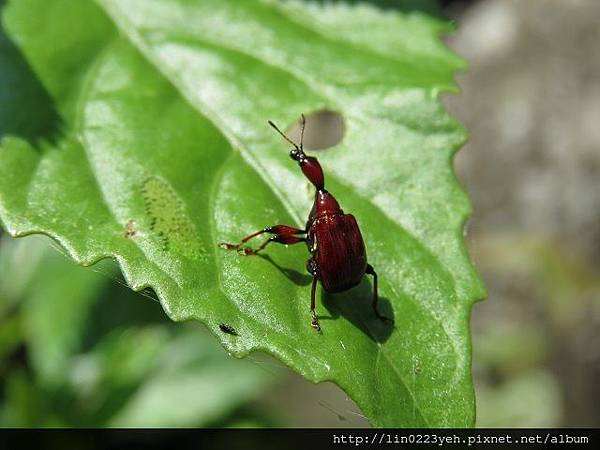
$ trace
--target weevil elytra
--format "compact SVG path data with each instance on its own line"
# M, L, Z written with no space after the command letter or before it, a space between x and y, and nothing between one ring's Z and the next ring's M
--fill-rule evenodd
M246 236L237 244L223 243L219 244L223 249L234 250L245 256L255 255L272 242L288 245L305 242L312 256L306 263L306 268L313 278L311 288L311 326L319 332L320 326L315 310L315 297L317 281L321 282L323 288L330 293L335 293L345 291L359 284L365 274L373 275L373 289L372 306L376 316L381 320L393 323L393 320L381 315L378 309L378 298L377 275L374 269L368 262L363 238L356 220L352 214L345 214L332 194L325 189L324 174L317 158L304 154L303 141L306 119L302 113L301 121L300 146L287 137L273 122L267 121L293 148L288 155L298 163L303 173L316 189L315 198L304 229L286 225L278 225L270 226ZM273 235L255 250L244 245L249 240L265 233Z

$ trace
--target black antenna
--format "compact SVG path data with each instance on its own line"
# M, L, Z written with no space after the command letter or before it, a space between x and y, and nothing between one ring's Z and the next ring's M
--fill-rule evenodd
M304 115L302 112L301 117L301 133L300 148L303 152L303 139L306 122L306 120Z
M296 149L301 150L301 147L300 147L290 139L282 132L279 129L273 122L269 120L268 122L284 139L293 145Z

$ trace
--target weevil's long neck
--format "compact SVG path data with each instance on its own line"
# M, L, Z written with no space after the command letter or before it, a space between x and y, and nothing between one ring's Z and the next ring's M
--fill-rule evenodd
M317 159L307 155L298 147L291 157L297 161L303 173L310 182L315 186L316 190L315 198L312 210L309 216L309 222L318 217L331 214L344 214L334 196L327 191L324 186L324 176L323 171Z
M302 153L298 160L299 165L303 173L311 183L315 186L318 191L324 190L324 175L321 167L317 159Z

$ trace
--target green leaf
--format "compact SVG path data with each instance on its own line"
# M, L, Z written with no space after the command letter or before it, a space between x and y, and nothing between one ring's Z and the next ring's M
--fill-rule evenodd
M145 383L110 421L109 425L115 427L159 427L208 425L223 417L237 407L256 397L258 392L262 391L273 377L258 366L249 362L245 364L227 357L220 349L214 347L206 335L188 329L187 333L174 337L158 356L155 362L156 369Z
M0 152L0 217L11 235L43 232L56 238L79 263L88 264L106 256L116 258L132 288L153 287L173 320L197 319L207 324L230 352L239 357L259 349L269 352L312 381L332 380L344 389L376 426L472 426L474 421L474 401L470 370L469 316L471 304L485 293L463 247L463 225L471 209L452 172L452 155L466 139L463 129L445 113L437 98L439 91L455 89L451 74L463 64L439 43L437 33L448 28L444 22L420 13L340 3L212 0L98 0L101 11L85 0L14 0L6 12L6 27L56 104L69 129L58 144L34 146L18 137L5 137ZM317 309L324 330L320 335L310 327L309 301L310 279L304 272L306 248L269 246L266 258L246 258L216 248L219 241L236 241L248 233L279 222L303 227L311 203L305 180L287 155L287 147L265 123L268 118L285 127L303 113L324 108L338 111L344 118L346 134L343 143L318 155L325 170L327 186L345 210L355 215L365 238L370 262L379 274L383 310L396 318L394 329L379 322L370 309L371 284L366 279L355 289L336 296L322 295ZM221 333L220 321L234 326L238 336ZM362 29L377 28L377 39Z
M37 271L28 288L27 296L23 306L24 333L27 337L31 361L41 386L56 387L64 380L64 374L70 370L70 359L74 353L80 351L88 325L87 320L94 302L98 300L98 290L106 284L106 279L90 270L84 270L74 265L58 252L46 251L41 270Z

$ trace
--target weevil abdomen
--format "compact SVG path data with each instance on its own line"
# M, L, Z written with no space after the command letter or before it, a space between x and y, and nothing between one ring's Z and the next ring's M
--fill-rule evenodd
M344 291L358 284L364 275L367 267L367 258L364 243L357 223L353 215L340 213L322 215L315 218L309 230L308 241L310 246L314 249L313 258L318 268L318 277L324 289L331 293Z

